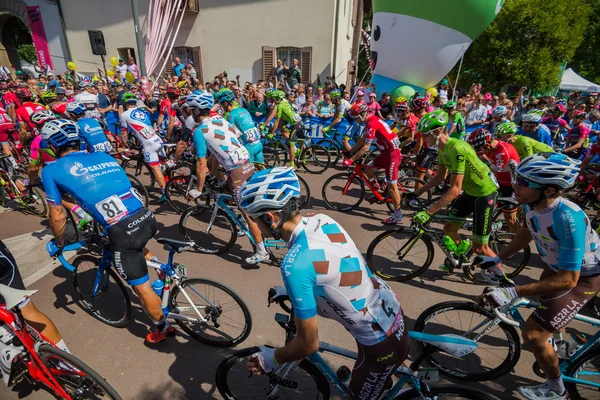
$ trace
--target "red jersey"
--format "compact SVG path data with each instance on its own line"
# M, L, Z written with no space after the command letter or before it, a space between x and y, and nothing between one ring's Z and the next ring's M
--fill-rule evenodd
M491 162L490 168L494 171L498 182L501 186L511 186L512 182L511 179L510 168L511 160L515 167L520 163L520 159L516 149L513 145L499 140L495 149L489 151L487 154Z
M23 122L27 124L30 130L35 130L35 125L30 121L30 117L33 112L40 110L46 110L43 106L37 103L29 102L25 102L19 107L15 111L18 122Z
M600 155L600 147L597 142L596 144L592 145L592 146L590 149L588 156L596 156Z
M0 107L0 125L9 124L14 126L12 120L5 109L2 107Z
M16 107L20 107L21 105L20 100L19 102L18 98L14 92L9 91L4 94L3 99L4 104L6 108L7 108L12 105Z
M366 143L371 144L374 140L381 152L392 152L400 147L400 142L397 136L383 120L376 116L368 116L366 122Z
M160 106L159 104L160 112L165 115L165 119L168 115L168 117L174 117L174 125L177 126L181 124L181 123L177 117L177 111L173 109L172 108L172 104L171 100L167 97L161 101Z

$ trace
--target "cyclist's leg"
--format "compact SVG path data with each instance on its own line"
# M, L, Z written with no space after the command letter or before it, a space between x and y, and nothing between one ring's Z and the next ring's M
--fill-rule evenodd
M438 154L437 150L433 149L426 148L422 148L419 153L416 159L416 165L415 178L419 179L424 180L427 172L435 160L437 158ZM421 185L415 182L415 189L421 188Z
M8 155L8 159L12 166L16 168L17 164L13 157L9 141L9 137L11 129L14 129L14 125L10 124L2 124L0 127L0 145L2 146L2 150L3 154ZM14 139L16 133L16 138L15 143L19 142L18 134L14 131L13 138Z
M453 204L449 212L450 217L465 218L473 213L473 207L474 203L477 198L463 193ZM444 233L453 239L456 244L460 243L461 237L458 232L463 224L463 221L448 221L444 227Z
M146 162L152 171L155 176L157 182L164 194L166 183L162 170L160 169L159 160L160 156L165 157L164 150L159 139L151 141L145 141L143 144L143 149Z
M492 215L495 205L498 192L496 191L486 196L477 197L472 208L474 221L473 228L473 253L478 255L495 256L495 254L488 245L492 221Z
M192 132L192 130L184 127L182 131L180 139L177 144L175 151L174 162L179 162L187 146L187 144L191 138Z

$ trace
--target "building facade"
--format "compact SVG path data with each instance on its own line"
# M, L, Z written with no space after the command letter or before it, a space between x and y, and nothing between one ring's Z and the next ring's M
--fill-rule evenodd
M362 0L184 0L187 9L171 53L165 55L165 72L169 73L172 66L171 60L178 56L183 62L192 62L202 80L207 81L224 71L232 78L239 74L241 81L256 81L268 76L277 58L285 59L290 66L293 58L299 59L303 82L314 82L318 73L324 81L328 76L335 76L338 83L345 83L349 69L353 71L353 61L358 53L362 20ZM102 65L100 57L92 54L88 29L103 31L107 52L107 61L112 56L127 57L131 55L137 60L137 49L131 2L122 0L0 0L0 26L10 17L20 18L29 26L24 6L39 5L55 71L65 70L67 61L74 61L79 72L90 75L95 74ZM150 0L137 0L140 25L144 37L147 29L147 17ZM0 64L5 63L7 58L0 46ZM154 73L162 68L161 62Z

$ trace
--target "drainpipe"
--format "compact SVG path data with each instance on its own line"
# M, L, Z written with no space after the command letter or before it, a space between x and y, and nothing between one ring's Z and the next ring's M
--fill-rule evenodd
M333 49L333 56L331 76L335 78L337 71L336 69L337 59L338 37L339 23L340 0L336 0L336 8L334 24L334 28Z

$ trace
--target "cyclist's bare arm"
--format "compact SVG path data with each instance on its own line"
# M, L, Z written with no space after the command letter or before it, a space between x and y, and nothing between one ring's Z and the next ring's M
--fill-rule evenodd
M157 126L160 128L161 127L165 117L164 118L164 113L161 111L159 114L157 122Z
M66 217L65 210L63 205L49 205L49 221L51 230L56 240L56 245L60 247L64 246L64 235L66 228Z
M434 214L440 210L444 208L460 195L462 189L462 185L464 178L464 174L452 174L450 178L450 186L446 192L442 196L439 200L432 204L428 209L429 214Z
M277 118L271 129L271 134L275 134L275 133L279 126L280 122L280 118Z
M297 334L287 345L275 351L275 358L280 364L283 363L302 359L319 350L319 342L317 324L317 316L304 320L296 318L295 319Z
M406 138L400 145L401 149L408 145L414 141L414 132L410 131L409 127L404 127L399 131L398 135L399 137L403 137L406 132L409 132L409 134Z
M498 257L502 260L507 259L530 244L532 238L528 228L523 225L516 233L511 242L506 246L498 253Z
M351 150L352 153L356 153L349 159L353 162L360 159L369 149L370 148L370 144L366 142L366 138L363 135Z
M172 137L173 129L175 121L173 116L169 116L168 126L167 131L167 138L171 138Z
M417 155L421 149L423 145L423 140L422 135L420 138L416 139L415 143L416 143L414 148L412 154Z
M556 293L572 289L576 286L580 275L580 271L576 271L558 270L558 272L536 282L521 286L516 287L517 294L521 297L528 296L538 296Z
M440 164L437 169L437 173L424 184L421 188L417 189L414 193L418 196L428 191L434 187L442 183L446 176L447 170L445 166Z
M196 176L198 180L198 189L201 193L202 192L208 170L207 165L207 159L205 158L201 158L197 157L196 168Z
M275 106L274 106L269 113L265 121L264 122L265 125L268 125L270 121L274 119L276 115L277 111L277 107Z

